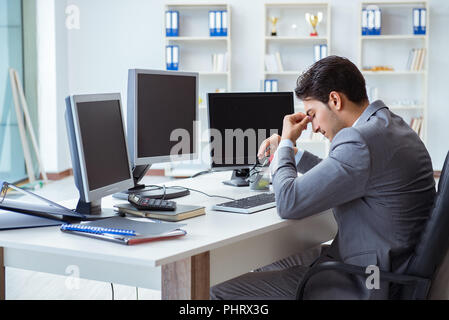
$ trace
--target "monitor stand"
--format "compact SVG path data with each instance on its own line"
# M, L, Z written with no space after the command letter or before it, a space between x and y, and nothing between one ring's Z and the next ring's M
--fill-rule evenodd
M139 184L139 181L145 176L149 169L150 169L151 165L141 165L133 168L134 187L125 191L114 194L113 197L119 199L128 200L129 194L139 194L139 195L154 199L173 199L182 197L190 194L189 190L185 188L172 187L154 186L147 186L143 184Z
M101 208L101 199L92 202L86 203L80 199L75 210L77 212L81 214L85 215L85 217L81 219L85 221L90 221L103 219L117 216L120 214L112 208Z
M228 185L238 187L244 187L249 186L249 181L248 181L250 169L240 169L238 170L234 170L231 177L231 180L225 181L222 182L226 185Z

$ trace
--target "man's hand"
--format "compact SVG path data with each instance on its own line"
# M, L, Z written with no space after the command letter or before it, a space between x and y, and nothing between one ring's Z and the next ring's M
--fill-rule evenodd
M258 153L257 157L258 155L259 160L261 160L265 157L270 157L271 154L274 154L281 140L281 136L277 134L273 134L272 136L263 141L260 147Z
M299 112L294 114L285 116L284 118L282 135L281 139L287 139L291 140L296 145L296 141L300 136L303 130L307 129L307 124L311 121L310 117L303 113Z

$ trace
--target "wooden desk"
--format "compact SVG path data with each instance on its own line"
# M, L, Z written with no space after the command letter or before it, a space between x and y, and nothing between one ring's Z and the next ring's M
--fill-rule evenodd
M51 227L5 231L0 232L0 298L5 298L5 267L10 267L115 283L150 289L161 290L163 299L209 299L209 287L290 255L307 249L332 239L336 233L336 224L330 210L301 220L283 220L278 216L275 208L248 215L214 211L210 209L213 204L227 201L224 199L207 197L199 193L193 192L189 196L175 200L181 204L196 204L206 206L206 215L185 220L187 235L182 238L132 246L127 246L59 232L58 227ZM200 190L210 194L220 195L236 198L246 197L257 193L246 188L239 188L223 185L222 181L229 179L230 172L209 174L195 178L171 182L166 184L184 186ZM103 207L109 207L120 202L108 196L103 201ZM77 270L75 274L69 275L70 270Z

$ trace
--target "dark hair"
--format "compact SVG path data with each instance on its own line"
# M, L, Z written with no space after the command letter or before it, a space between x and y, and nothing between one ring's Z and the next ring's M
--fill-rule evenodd
M358 104L368 100L366 89L365 79L357 67L349 59L333 55L335 56L329 56L318 61L314 64L298 78L295 92L297 97L302 100L306 99L310 99L318 100L326 104L329 102L329 95L331 91L336 91L342 93L351 101Z

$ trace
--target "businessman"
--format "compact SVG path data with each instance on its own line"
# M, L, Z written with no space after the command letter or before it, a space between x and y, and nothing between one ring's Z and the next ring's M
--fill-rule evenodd
M263 269L268 271L251 272L211 288L211 299L294 299L297 287L311 265L328 260L336 260L363 267L374 265L383 270L398 273L403 272L409 261L430 213L435 198L435 185L430 157L422 141L403 119L391 112L381 100L369 103L363 76L355 65L346 58L331 56L317 62L298 78L295 94L303 101L305 113L298 113L284 117L282 136L273 135L260 146L259 157L268 156L275 151L270 167L276 199L278 214L285 219L300 219L332 208L338 227L338 232L330 247L323 250L315 261L306 263L293 257ZM397 288L380 279L380 289L367 286L365 277L347 275L327 270L312 277L305 290L305 299L385 299L393 295ZM294 145L302 132L310 123L314 132L323 134L331 143L328 158L322 159Z

